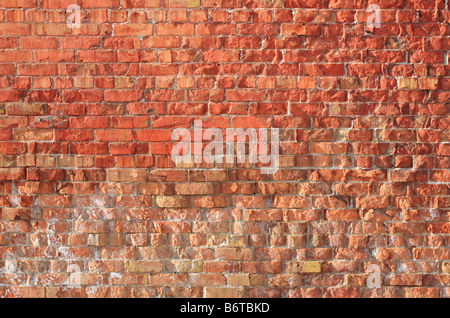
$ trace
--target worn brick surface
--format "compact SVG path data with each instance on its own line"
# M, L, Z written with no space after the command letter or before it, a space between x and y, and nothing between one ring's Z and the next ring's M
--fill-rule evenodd
M450 297L450 64L450 2L445 0L145 0L13 0L0 1L0 297ZM175 162L170 158L174 128L193 128L197 118L208 128L280 128L280 168L275 174L262 174L258 164ZM71 3L81 5L81 27L70 29L66 23L71 13L66 10ZM365 10L372 4L380 5L380 27L367 24L371 14ZM381 286L373 289L368 284L371 264L380 268Z

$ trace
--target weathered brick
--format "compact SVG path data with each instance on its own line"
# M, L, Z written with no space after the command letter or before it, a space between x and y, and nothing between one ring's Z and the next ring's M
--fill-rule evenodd
M129 272L142 272L155 273L162 272L163 266L162 262L158 261L142 260L128 260L130 261L126 261L124 265L125 269Z
M287 262L286 265L286 272L289 273L320 273L321 271L321 266L320 262L316 261L301 261L297 262Z

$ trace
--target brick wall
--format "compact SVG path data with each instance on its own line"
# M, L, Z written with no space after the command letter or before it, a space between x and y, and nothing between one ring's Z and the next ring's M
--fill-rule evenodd
M449 146L450 75L449 0L4 0L0 2L0 296L8 297L450 297ZM276 128L279 133L279 170L270 174L262 173L261 163L174 162L171 152L177 141L171 136L178 127L193 131L194 120L200 120L204 128Z

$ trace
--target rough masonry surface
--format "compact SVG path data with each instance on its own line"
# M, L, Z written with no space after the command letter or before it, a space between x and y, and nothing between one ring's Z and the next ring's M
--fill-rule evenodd
M450 143L449 0L0 0L0 297L450 297ZM194 120L201 120L204 128L279 128L280 135L278 172L264 175L257 163L176 163L170 158L175 128L194 128ZM381 278L379 287L368 284L372 274ZM368 23L377 14L380 26ZM78 27L72 18L78 13L80 18ZM73 3L79 10L67 10Z

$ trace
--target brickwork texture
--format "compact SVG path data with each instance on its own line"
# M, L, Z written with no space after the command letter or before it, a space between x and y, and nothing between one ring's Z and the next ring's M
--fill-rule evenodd
M449 0L0 0L0 297L450 297L450 130ZM204 128L276 128L279 132L279 169L271 174L262 174L260 162L174 162L171 156L176 128L194 129L194 120L200 120Z

